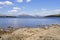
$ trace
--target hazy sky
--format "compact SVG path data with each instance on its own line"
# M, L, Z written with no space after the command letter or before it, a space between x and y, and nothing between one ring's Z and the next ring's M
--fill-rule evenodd
M58 14L60 13L60 0L0 0L0 15L4 14L5 16L5 14L8 15L19 15L23 14L36 15L44 16L45 15Z

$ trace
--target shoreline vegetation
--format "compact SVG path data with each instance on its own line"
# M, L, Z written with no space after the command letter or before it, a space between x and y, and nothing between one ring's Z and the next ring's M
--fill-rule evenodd
M60 25L56 24L53 24L48 26L42 27L32 28L28 27L24 28L18 28L14 29L14 28L10 26L9 25L8 30L4 30L3 28L0 28L0 40L60 40Z

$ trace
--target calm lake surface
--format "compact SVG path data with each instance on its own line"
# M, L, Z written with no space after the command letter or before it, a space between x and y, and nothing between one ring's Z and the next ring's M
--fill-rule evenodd
M5 27L5 28L9 26L16 27L37 27L39 25L47 25L56 24L60 24L60 18L55 17L53 18L39 18L41 19L35 18L37 19L31 18L0 18L0 27Z

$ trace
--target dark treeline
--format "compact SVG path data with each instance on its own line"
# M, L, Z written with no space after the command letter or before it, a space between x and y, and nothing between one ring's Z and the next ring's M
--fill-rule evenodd
M60 14L55 14L57 15L50 15L44 17L60 17Z
M16 16L0 16L0 18L16 18Z

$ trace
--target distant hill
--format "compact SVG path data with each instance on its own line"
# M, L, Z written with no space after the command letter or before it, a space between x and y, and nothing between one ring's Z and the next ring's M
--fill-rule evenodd
M56 14L54 15L50 15L44 17L60 17L60 14Z

